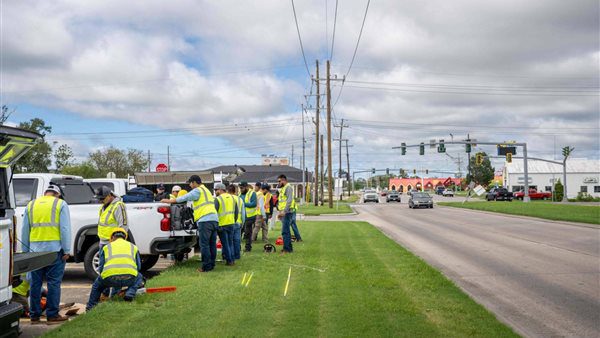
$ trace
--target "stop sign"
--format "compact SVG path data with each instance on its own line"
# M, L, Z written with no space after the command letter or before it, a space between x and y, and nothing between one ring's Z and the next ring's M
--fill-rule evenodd
M156 166L156 172L168 172L168 166L166 164L162 163L161 163Z

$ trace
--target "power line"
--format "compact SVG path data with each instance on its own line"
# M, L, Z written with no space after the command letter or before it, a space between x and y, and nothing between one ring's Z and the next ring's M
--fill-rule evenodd
M348 83L368 84L392 86L411 87L434 88L444 88L462 90L462 89L477 90L515 91L525 91L562 92L597 92L600 87L598 86L540 86L504 86L482 85L466 85L444 84L434 84L406 83L384 82L351 80L347 80Z
M295 23L297 30L300 45L303 58L307 73L310 79L311 76L305 54L302 41L299 27L297 17L296 11L294 3L294 0L291 0Z
M367 128L370 126L373 128L394 128L390 125L400 126L402 125L431 127L431 124L420 123L404 122L396 122L384 121L370 120L344 119L347 121L356 123L360 124L357 126ZM500 126L494 125L495 126L485 125L475 125L469 124L468 128L469 127L475 128L510 129L524 129L531 130L532 128L539 129L558 129L556 130L573 129L579 130L586 129L599 130L600 127L541 127L515 126L508 126L504 125ZM444 123L443 126L446 127L465 127L464 125L456 124L450 124Z
M333 55L335 39L336 29L337 18L338 6L338 0L336 0L335 8L334 21L333 29L332 40L331 49L329 59L332 63L333 61Z

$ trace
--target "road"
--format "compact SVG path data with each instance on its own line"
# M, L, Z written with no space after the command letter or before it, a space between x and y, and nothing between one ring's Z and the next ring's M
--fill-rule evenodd
M498 318L508 324L522 335L530 337L564 336L575 337L600 337L600 229L592 225L583 225L493 214L447 207L414 210L408 208L406 195L402 195L402 204L386 204L383 198L379 204L358 204L354 207L360 214L352 218L370 222L390 237L440 270L478 302L496 314ZM461 200L465 198L445 198L436 196L436 200Z

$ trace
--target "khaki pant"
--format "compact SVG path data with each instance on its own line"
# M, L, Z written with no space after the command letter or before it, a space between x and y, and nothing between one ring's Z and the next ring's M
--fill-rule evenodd
M257 216L256 218L256 222L255 222L252 234L252 240L257 242L257 238L258 234L261 230L262 228L262 239L264 243L268 243L269 242L268 237L268 230L267 223L265 222L269 221L265 219L261 216Z

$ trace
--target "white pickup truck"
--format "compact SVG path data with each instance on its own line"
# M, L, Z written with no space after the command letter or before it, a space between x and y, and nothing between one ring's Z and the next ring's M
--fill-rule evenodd
M122 196L126 194L130 189L135 187L135 184L128 179L108 178L95 178L93 179L84 179L84 181L90 184L94 190L98 189L102 186L106 186L110 188L117 196Z
M83 262L86 273L90 279L97 277L99 241L97 234L97 226L100 204L95 199L92 187L80 177L75 176L52 174L15 174L13 180L17 209L16 209L18 229L17 233L20 237L23 213L28 202L42 195L46 187L51 183L59 186L63 192L63 197L69 205L71 219L72 239L72 260L77 263ZM160 254L176 254L177 258L191 250L197 241L196 234L182 230L174 230L170 223L169 207L165 204L150 202L146 203L126 203L130 238L138 247L142 258L143 271L149 269L157 262Z

